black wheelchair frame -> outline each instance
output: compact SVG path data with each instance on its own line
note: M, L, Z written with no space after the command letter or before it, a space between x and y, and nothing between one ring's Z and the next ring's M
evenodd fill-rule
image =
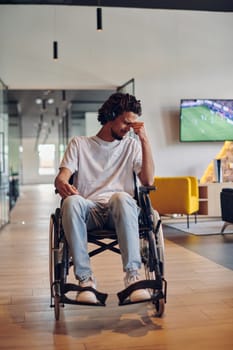
M155 307L155 316L161 317L164 312L167 294L167 282L164 277L164 245L161 221L157 213L153 210L150 201L149 192L156 189L152 186L148 187L141 186L135 193L135 198L140 208L139 223L139 232L141 257L145 272L145 280L137 282L116 294L119 300L119 306L131 304L129 297L130 293L136 289L147 288L150 292L151 298L146 302L151 302ZM69 248L67 243L62 225L61 214L60 208L56 208L55 212L50 215L50 223L49 252L49 265L50 283L51 299L50 306L54 309L55 319L59 321L60 313L60 307L66 304L91 305L86 303L82 303L68 297L67 292L81 291L85 290L78 285L73 283L67 283L67 278L70 268L73 264L69 252ZM120 255L120 250L117 246L118 242L115 230L109 230L104 228L103 230L88 231L88 243L92 243L96 246L93 250L89 251L89 256L91 257L101 253L106 250L109 250ZM91 304L93 306L104 306L108 295L95 290L94 291L98 300L98 304ZM84 289L93 291L92 287L87 287Z

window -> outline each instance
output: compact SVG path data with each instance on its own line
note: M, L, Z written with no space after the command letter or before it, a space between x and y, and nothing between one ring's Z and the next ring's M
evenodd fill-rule
M54 175L55 173L55 145L53 144L41 144L38 146L39 158L39 175Z

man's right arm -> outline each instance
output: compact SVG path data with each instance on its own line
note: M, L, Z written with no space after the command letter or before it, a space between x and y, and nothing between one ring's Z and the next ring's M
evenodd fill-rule
M73 185L69 184L69 180L72 174L72 173L68 168L62 167L59 172L55 179L55 183L54 181L55 187L56 189L61 196L62 198L66 198L66 197L71 195L78 194L78 192L76 188Z

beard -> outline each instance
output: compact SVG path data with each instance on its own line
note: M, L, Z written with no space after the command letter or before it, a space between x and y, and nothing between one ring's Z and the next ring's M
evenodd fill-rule
M122 140L125 135L123 136L120 135L116 133L111 129L111 133L112 137L116 140L120 140L118 141Z

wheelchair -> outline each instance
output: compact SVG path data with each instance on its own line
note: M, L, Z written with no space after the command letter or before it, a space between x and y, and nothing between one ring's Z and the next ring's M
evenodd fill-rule
M135 198L140 209L140 212L138 220L139 228L140 248L141 258L145 273L145 279L137 282L123 290L117 293L119 301L119 306L128 305L132 303L129 298L129 296L133 290L145 288L149 290L151 298L149 300L137 301L138 302L151 302L155 311L155 316L160 318L164 314L167 292L167 282L164 277L164 242L161 221L157 212L152 209L149 196L150 191L155 190L154 186L145 187L145 185L135 189ZM60 309L66 305L64 304L91 305L86 303L79 302L69 296L69 292L84 291L78 284L68 282L69 270L73 264L72 261L62 225L61 212L61 208L56 208L55 212L51 214L50 218L49 237L49 266L50 288L51 297L50 300L50 305L54 310L55 319L59 321L60 315ZM89 253L90 258L107 250L120 254L120 250L118 246L117 236L115 231L104 228L100 230L88 231L88 243L94 244L94 248ZM98 301L96 304L91 304L93 306L106 306L107 294L94 290L90 287L84 288L95 293Z

